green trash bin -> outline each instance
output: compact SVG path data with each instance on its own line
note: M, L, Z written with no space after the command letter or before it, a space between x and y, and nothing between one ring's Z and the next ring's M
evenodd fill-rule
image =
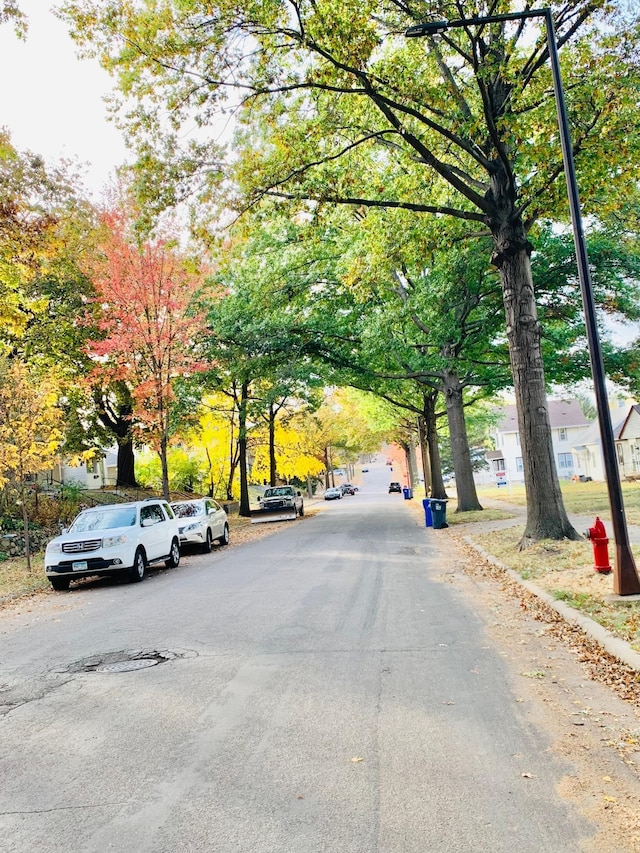
M446 522L446 506L447 500L443 499L438 499L430 498L430 505L433 521L433 529L439 529L446 528L449 526Z

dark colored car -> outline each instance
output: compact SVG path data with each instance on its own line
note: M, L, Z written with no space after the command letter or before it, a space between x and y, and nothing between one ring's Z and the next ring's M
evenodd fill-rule
M401 486L399 482L390 482L388 491L390 492L388 493L396 492L401 493Z
M347 483L340 486L343 495L347 494L348 495L354 495L357 490L358 492L358 488L349 483Z

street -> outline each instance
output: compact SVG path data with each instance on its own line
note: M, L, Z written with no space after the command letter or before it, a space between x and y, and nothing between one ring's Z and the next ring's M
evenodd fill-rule
M596 758L593 744L609 737L599 724L630 726L634 715L600 685L587 685L572 657L553 645L538 624L517 623L518 615L460 572L445 531L426 530L399 494L388 494L389 469L379 461L363 477L358 494L322 504L262 540L205 555L187 554L178 569L151 573L142 584L129 585L101 579L65 594L43 596L1 612L0 701L0 850L8 851L102 851L237 853L416 853L472 851L535 853L589 850L632 851L635 840L609 835L593 785L617 771L621 790L634 790L615 749ZM546 683L526 656L548 655L544 669L560 673ZM594 738L586 748L556 749L561 737ZM99 666L142 659L148 667L101 672ZM593 809L588 808L569 782L581 778ZM603 707L597 726L582 709Z

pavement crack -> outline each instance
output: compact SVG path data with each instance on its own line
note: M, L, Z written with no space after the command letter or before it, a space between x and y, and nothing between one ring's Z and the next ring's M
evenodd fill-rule
M24 810L0 811L0 817L37 814L45 814L66 811L89 809L96 809L107 808L116 806L118 807L130 804L133 800L129 799L125 801L106 802L95 804L75 804L59 806L48 808Z

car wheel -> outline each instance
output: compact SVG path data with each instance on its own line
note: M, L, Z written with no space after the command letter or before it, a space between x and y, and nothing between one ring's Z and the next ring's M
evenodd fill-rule
M206 536L205 541L202 546L202 552L206 554L211 552L212 548L212 543L213 539L212 538L211 529L207 528Z
M133 583L139 582L144 579L146 568L146 561L144 552L142 548L138 548L135 554L133 566L128 569L127 574L129 581Z
M221 546L225 546L229 544L230 539L229 534L229 526L225 522L223 534L218 540L218 541Z
M304 515L304 505L302 502L299 513L300 517L303 517Z
M66 577L49 577L50 584L55 591L65 591L69 589L70 582L70 578Z
M165 566L168 568L174 568L178 567L180 560L180 551L178 539L174 538L172 542L171 547L169 558L165 562Z

